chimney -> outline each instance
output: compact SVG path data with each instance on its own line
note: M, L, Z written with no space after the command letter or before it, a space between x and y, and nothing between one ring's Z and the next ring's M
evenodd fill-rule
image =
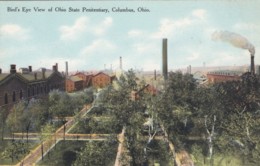
M65 75L67 78L68 74L68 62L66 61L65 63L66 69Z
M16 65L15 64L11 64L10 67L10 73L12 74L16 73Z
M37 73L34 73L35 80L37 80Z
M122 57L120 55L120 68L122 71Z
M254 55L251 54L251 67L250 65L251 69L252 70L250 70L252 75L255 74L255 70L254 59Z
M58 63L56 63L56 71L58 71Z
M157 77L156 72L156 68L154 71L154 80L156 80L156 75Z
M167 80L168 76L168 71L167 56L167 38L165 38L163 39L162 48L162 71L164 79L165 80Z
M191 74L191 65L189 65L188 68L188 74Z
M45 75L46 69L44 68L42 68L42 78L45 79Z
M53 72L57 72L57 66L55 65L53 65Z
M29 72L32 72L32 66L28 66Z

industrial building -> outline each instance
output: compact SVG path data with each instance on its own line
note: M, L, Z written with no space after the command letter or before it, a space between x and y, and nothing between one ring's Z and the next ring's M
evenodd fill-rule
M65 84L64 77L58 70L58 64L54 65L51 70L43 68L37 71L32 71L32 65L27 68L20 68L17 72L15 63L10 66L10 73L2 73L2 71L0 68L0 107L10 107L21 100L35 98L47 95L51 90L56 89L61 90L65 90Z

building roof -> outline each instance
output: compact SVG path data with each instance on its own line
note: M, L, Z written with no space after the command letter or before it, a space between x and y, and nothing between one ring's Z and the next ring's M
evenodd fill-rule
M28 73L23 73L25 74L18 73L27 80L30 81L34 81L35 79L35 73L37 76L37 80L43 80L44 79L43 74L42 72L32 72ZM49 78L52 74L54 72L50 71L46 71L45 74L45 79Z
M221 70L217 71L212 71L207 73L211 75L215 75L230 76L240 76L244 73L242 71L238 71L226 70Z
M1 74L0 75L0 81L6 78L9 74L3 73Z
M43 77L43 73L39 71L32 72L26 73L13 73L15 74L7 73L1 73L0 76L0 84L4 82L6 80L7 80L13 76L15 76L19 78L25 82L32 82L34 81L45 80L52 76L55 73L61 74L59 72L55 72L51 70L47 70L49 71L45 71L45 78ZM35 79L35 74L37 75L37 79Z
M74 82L83 81L80 77L76 76L70 76L68 79Z
M103 72L99 72L93 75L93 77L94 77L98 75L103 74L109 77L111 77L109 75Z

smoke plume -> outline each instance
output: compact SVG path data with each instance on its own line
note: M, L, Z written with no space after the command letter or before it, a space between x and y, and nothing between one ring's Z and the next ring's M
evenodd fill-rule
M253 57L255 53L255 49L253 45L244 37L238 34L232 32L224 31L215 31L212 35L212 39L216 41L218 40L226 42L228 42L234 46L239 48L246 49L250 52Z

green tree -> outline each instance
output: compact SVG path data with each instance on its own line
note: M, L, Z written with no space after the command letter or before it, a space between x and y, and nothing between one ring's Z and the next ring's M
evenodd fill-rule
M52 136L55 131L55 128L52 126L54 125L52 125L48 123L49 124L45 124L47 125L42 126L40 134L41 148L42 159L43 161L44 147L44 141L46 141L50 140Z
M117 142L115 137L112 137L107 140L103 142L99 141L93 141L87 142L85 147L81 149L83 150L82 151L78 153L77 158L73 165L78 166L94 166L92 165L98 166L111 165L111 162L115 156L115 154L117 146Z
M13 163L15 158L18 162L20 158L29 152L28 146L22 141L11 141L13 142L9 142L8 145L3 152L2 155L5 158L11 158L12 160Z
M131 100L131 93L133 90L137 90L137 85L136 81L137 79L132 69L120 77L115 88L111 86L106 89L100 96L100 100L104 107L108 110L111 117L111 122L114 126L118 126L122 129L125 128L125 137L126 147L131 157L131 165L135 165L134 166L143 164L145 160L144 155L144 149L146 142L141 139L141 130L143 125L145 121L144 112L145 111L144 100L140 99L136 101Z
M25 108L26 108L26 103L22 101L23 102L20 102L14 105L10 113L9 114L6 122L9 129L10 129L13 136L14 138L14 132L21 132L21 131L23 132L24 121L23 120L24 116L23 116Z
M1 140L3 141L5 131L6 125L6 120L8 116L8 110L4 108L2 109L1 107L0 112L0 122L1 126L0 124L1 130Z

